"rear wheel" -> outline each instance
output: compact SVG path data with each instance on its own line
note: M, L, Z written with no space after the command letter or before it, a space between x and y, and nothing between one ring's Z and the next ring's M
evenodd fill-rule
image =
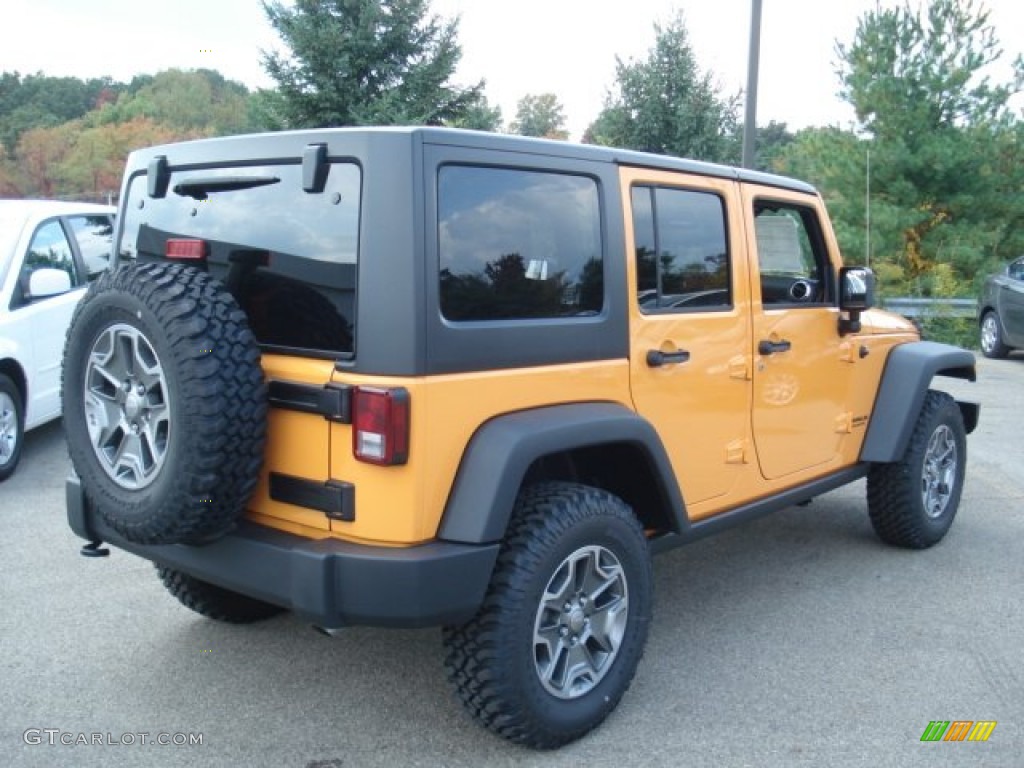
M547 483L525 489L520 496L484 603L477 616L464 625L444 629L447 671L462 702L479 723L505 738L536 748L555 748L583 736L606 718L628 688L644 649L651 612L652 586L650 555L642 529L626 503L603 490L567 483Z
M186 607L208 618L229 623L251 623L268 618L283 612L283 608L242 595L198 579L173 569L157 566L158 575L165 587L173 595Z
M874 465L868 475L868 502L870 518L877 535L887 543L907 548L922 549L934 545L944 537L956 515L964 482L966 459L966 434L960 409L949 394L929 390L903 458L895 463Z
M0 481L5 480L13 474L20 458L24 435L24 412L21 393L10 377L0 373Z
M979 338L982 351L986 357L999 359L1007 356L1011 349L1004 344L1001 326L997 314L990 310L985 313L981 321Z

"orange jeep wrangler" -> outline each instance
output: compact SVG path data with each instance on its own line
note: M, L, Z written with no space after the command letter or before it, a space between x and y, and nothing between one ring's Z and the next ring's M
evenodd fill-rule
M739 169L607 148L432 128L358 128L232 137L134 151L126 167L114 246L115 269L94 283L76 313L66 342L62 398L74 474L67 485L68 520L90 555L107 554L102 541L154 562L165 586L187 607L214 619L247 623L287 609L328 631L354 624L443 627L447 674L476 720L504 737L541 749L566 744L598 725L625 694L644 649L652 607L651 555L867 477L867 511L885 542L920 549L939 542L953 522L964 482L967 434L976 426L979 408L928 388L934 376L975 379L974 357L961 349L923 341L908 320L872 309L874 282L868 269L844 267L820 196L806 183Z

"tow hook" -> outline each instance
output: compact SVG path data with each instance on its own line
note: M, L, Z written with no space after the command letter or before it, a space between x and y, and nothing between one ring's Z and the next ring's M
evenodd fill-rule
M85 557L93 558L102 557L106 557L110 555L110 551L107 547L102 547L103 542L100 540L92 540L87 544L82 546L80 550L80 554Z

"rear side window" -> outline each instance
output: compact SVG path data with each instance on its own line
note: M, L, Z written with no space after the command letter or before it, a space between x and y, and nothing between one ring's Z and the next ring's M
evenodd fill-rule
M168 238L200 239L206 242L209 272L224 281L246 311L252 330L261 344L318 354L350 357L354 351L353 325L356 299L356 272L358 256L361 172L354 162L332 163L323 193L302 193L302 168L297 165L276 165L196 170L173 173L165 198L149 198L145 174L133 179L124 209L125 225L118 252L121 259L164 259Z
M642 312L728 309L732 304L724 203L716 194L691 190L637 185L632 192L638 303Z
M594 315L601 312L604 301L602 229L597 181L590 177L560 173L516 169L452 165L439 169L438 197L441 311L451 321L509 320Z

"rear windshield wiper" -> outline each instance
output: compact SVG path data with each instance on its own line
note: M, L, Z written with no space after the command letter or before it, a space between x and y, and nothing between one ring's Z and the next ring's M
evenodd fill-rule
M206 200L210 192L221 192L243 190L279 183L281 178L269 176L250 176L228 177L218 176L216 177L197 177L186 180L174 186L173 191L178 195L191 197L197 200Z

